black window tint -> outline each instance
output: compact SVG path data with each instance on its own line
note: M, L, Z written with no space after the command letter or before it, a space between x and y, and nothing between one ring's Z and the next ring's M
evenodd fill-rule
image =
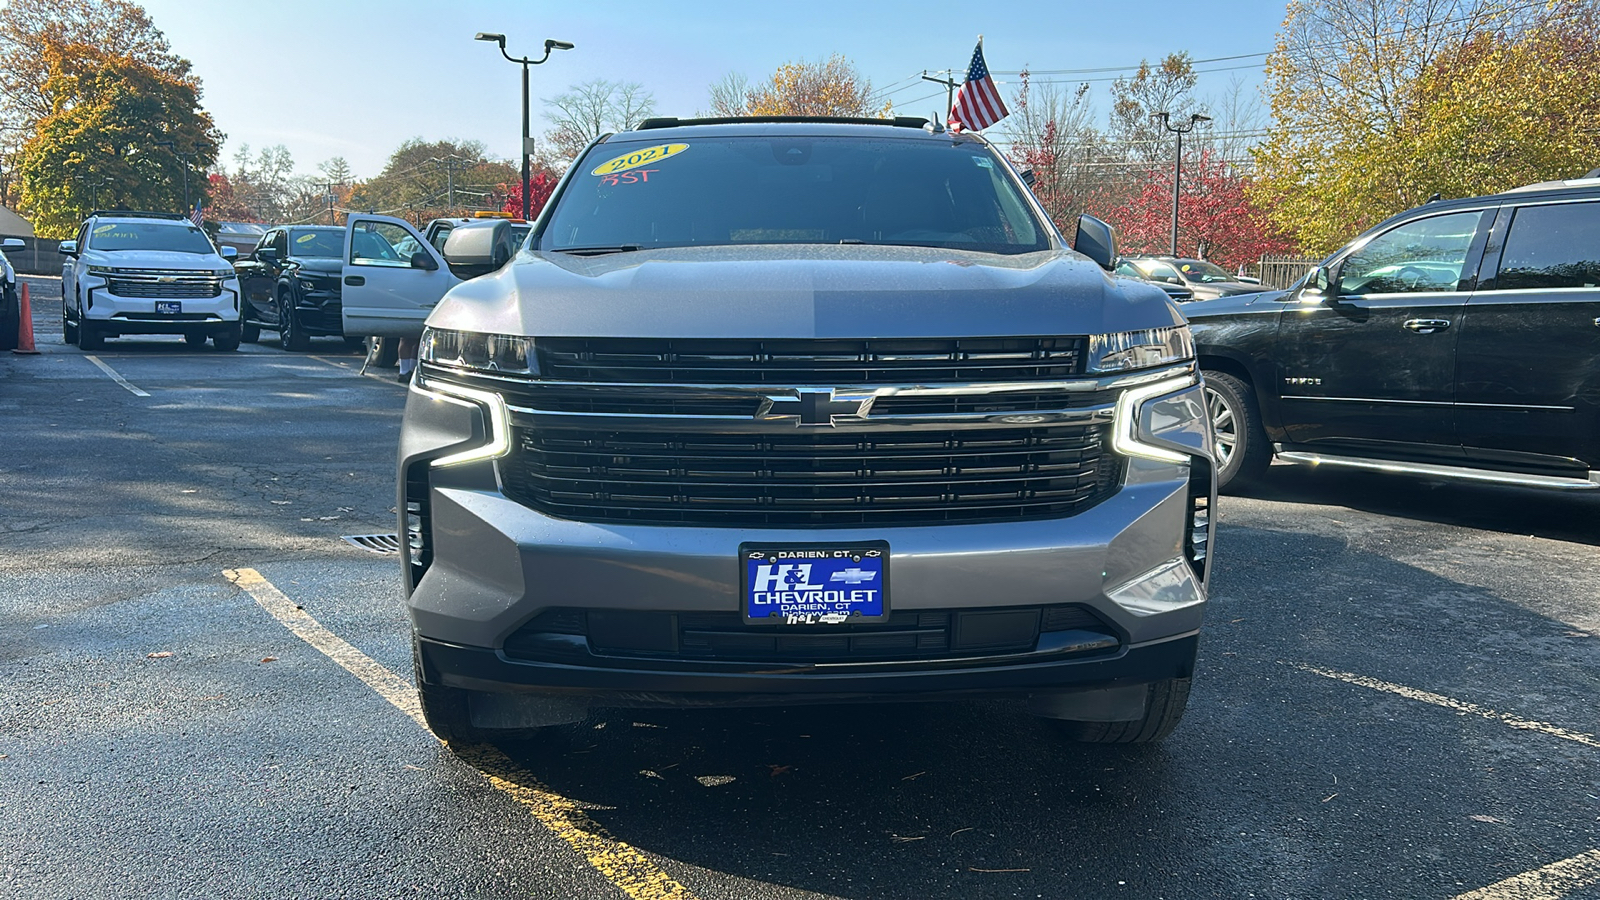
M1517 210L1506 241L1496 282L1497 289L1579 288L1600 286L1600 202L1524 207Z
M1339 267L1339 294L1344 295L1387 293L1446 292L1458 290L1469 250L1483 213L1473 211L1429 217L1405 223L1377 236L1350 254Z

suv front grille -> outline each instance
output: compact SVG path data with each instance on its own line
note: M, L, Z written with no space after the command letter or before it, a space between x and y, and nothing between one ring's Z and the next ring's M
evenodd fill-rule
M539 427L514 429L513 450L499 465L506 495L552 516L585 521L722 526L786 526L915 525L1067 517L1087 509L1114 492L1122 474L1119 456L1106 451L1104 425L966 429L691 433Z
M222 279L209 272L198 272L190 270L152 270L121 271L107 277L109 291L116 296L128 298L181 299L201 299L218 297L222 291Z
M990 383L1060 380L1081 375L1084 337L1017 337L1007 338L840 340L696 340L539 338L537 344L542 374L549 378L566 381L629 383L820 385Z

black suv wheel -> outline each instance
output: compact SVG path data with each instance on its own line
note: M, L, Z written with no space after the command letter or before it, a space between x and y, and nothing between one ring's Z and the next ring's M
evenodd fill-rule
M297 317L292 296L288 291L281 291L277 299L279 323L278 328L283 349L288 351L301 352L309 350L310 344L309 339Z
M1214 434L1219 490L1237 480L1242 483L1259 477L1271 462L1272 451L1261 423L1259 409L1250 386L1234 376L1219 371L1204 371L1204 394Z

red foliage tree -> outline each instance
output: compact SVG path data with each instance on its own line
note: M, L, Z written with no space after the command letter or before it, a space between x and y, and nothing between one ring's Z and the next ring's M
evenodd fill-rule
M1205 152L1185 161L1181 184L1178 248L1179 256L1195 256L1213 261L1230 270L1257 262L1262 255L1294 253L1295 245L1270 224L1264 212L1247 198L1248 178L1237 169ZM1166 254L1171 248L1172 172L1169 166L1151 172L1149 180L1116 221L1120 246L1128 253Z
M551 172L536 172L530 176L530 195L529 216L530 220L537 217L550 198L559 179ZM522 183L519 181L499 186L507 195L502 210L519 216L522 211Z

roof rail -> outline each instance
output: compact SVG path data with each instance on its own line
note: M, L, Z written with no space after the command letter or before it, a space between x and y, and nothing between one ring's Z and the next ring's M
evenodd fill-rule
M653 117L644 120L634 127L635 131L687 126L764 123L769 124L784 124L789 123L871 125L921 129L928 124L928 120L921 117L870 118L866 117L771 115L757 116L717 117L699 118Z
M168 213L121 209L100 209L89 212L88 217L109 216L148 218L189 221L188 216L177 213Z

